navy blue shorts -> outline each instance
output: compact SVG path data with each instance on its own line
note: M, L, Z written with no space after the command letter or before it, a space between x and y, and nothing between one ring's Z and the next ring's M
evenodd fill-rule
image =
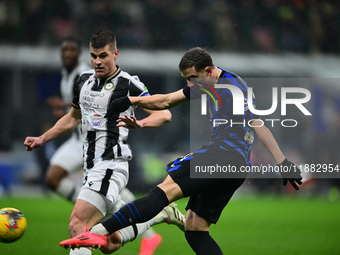
M210 162L213 153L214 162L223 165L229 164L235 166L239 169L242 166L246 165L245 160L242 156L231 152L210 148L203 153L190 153L183 158L179 158L168 164L167 169L168 173L171 177L180 187L185 197L190 197L186 210L190 209L191 210L211 223L215 224L218 220L224 208L228 203L234 193L243 183L247 175L246 173L237 175L238 178L190 178L190 164L195 164L195 162ZM222 154L217 157L218 162L216 162L216 153Z

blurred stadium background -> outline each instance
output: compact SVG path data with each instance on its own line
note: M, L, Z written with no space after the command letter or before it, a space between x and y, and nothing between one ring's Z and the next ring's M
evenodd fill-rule
M315 85L312 90L313 105L309 105L314 116L313 120L298 119L300 123L294 130L278 128L271 129L285 153L292 154L296 163L339 163L339 135L340 87L334 78L339 78L340 54L340 4L336 1L277 0L273 1L223 1L211 0L191 1L132 1L69 0L53 1L31 0L1 0L0 5L0 72L1 80L0 95L1 115L0 138L0 158L1 194L19 191L19 188L10 188L18 184L30 184L38 188L45 172L37 166L35 153L25 153L22 143L27 135L39 135L43 129L54 123L49 107L44 103L47 97L58 93L61 63L58 44L65 36L75 35L81 38L83 45L82 59L90 64L88 42L91 34L99 29L109 29L116 33L120 55L117 63L125 70L140 77L152 93L163 93L177 90L185 85L177 67L182 54L191 47L201 46L207 49L213 57L215 64L238 74L244 78L316 78L333 79L332 85ZM176 156L186 153L189 149L189 137L188 104L172 110L173 122L156 130L132 131L129 141L134 153L131 169L131 178L129 186L133 191L144 191L164 177L164 164ZM306 190L314 195L323 195L339 183L335 180L320 179ZM251 183L252 191L285 192L272 181L256 180ZM268 162L268 154L255 141L254 150L255 165ZM248 85L254 87L259 106L268 103L266 86ZM142 112L137 111L136 116L143 117Z
M58 44L67 35L75 35L81 38L83 46L82 59L90 64L88 41L92 34L100 29L108 29L116 34L120 53L117 63L124 70L137 75L147 86L151 94L171 92L183 87L185 83L177 68L181 56L191 47L200 46L206 48L211 54L216 65L236 73L245 78L316 78L333 82L314 84L311 90L313 100L309 106L315 118L306 119L301 116L296 117L300 125L293 129L270 128L284 152L296 164L311 163L340 164L339 156L340 128L340 85L338 81L340 64L340 2L335 0L227 0L175 0L157 1L153 0L139 1L135 0L115 1L91 0L0 0L0 117L0 207L4 207L12 196L44 196L50 194L43 185L44 169L39 168L36 154L26 152L23 143L26 136L41 134L42 130L54 123L51 112L45 102L47 97L58 93L61 64ZM131 171L129 188L136 193L148 192L149 188L163 179L165 164L176 157L187 153L189 149L189 105L183 105L172 110L173 118L172 122L156 130L132 130L128 141L134 151L134 158L131 163ZM245 196L264 195L304 197L320 197L331 203L339 203L339 179L310 179L299 192L283 187L280 179L249 179L238 193ZM273 163L262 145L255 141L253 155L255 164ZM249 84L256 92L259 109L266 103L268 92L265 85L257 87ZM136 110L137 118L143 118L143 112ZM73 178L81 178L81 172ZM55 144L51 144L52 154Z

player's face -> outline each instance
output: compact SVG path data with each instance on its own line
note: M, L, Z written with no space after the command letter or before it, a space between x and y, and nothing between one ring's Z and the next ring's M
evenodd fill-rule
M98 78L106 78L113 74L116 70L116 62L119 53L117 49L112 52L111 51L109 45L106 45L105 47L97 49L93 48L90 44L90 50L92 66L95 71L95 76Z
M186 80L189 87L199 86L200 87L201 85L197 83L193 84L192 79L197 78L199 78L201 82L206 83L212 83L206 78L210 78L211 76L211 67L206 67L205 69L198 71L196 70L194 66L190 68L188 68L186 69L181 72L182 77Z
M66 41L62 43L61 48L61 53L63 65L68 71L72 71L76 66L78 62L79 54L80 56L80 51L78 47L77 48L77 44L71 41Z

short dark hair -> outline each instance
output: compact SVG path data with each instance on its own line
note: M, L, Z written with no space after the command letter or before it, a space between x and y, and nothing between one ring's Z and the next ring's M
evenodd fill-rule
M91 46L96 49L103 48L107 45L109 45L110 49L112 52L116 49L117 49L116 37L114 33L109 31L99 30L99 31L93 34L90 40L90 46Z
M81 43L80 39L74 36L68 36L64 38L60 41L60 45L61 45L65 42L71 42L75 43L77 48L80 49L81 49Z
M179 69L181 72L185 70L194 66L197 72L203 69L208 66L213 67L214 65L211 57L205 49L199 47L195 47L187 51L183 56L179 64Z

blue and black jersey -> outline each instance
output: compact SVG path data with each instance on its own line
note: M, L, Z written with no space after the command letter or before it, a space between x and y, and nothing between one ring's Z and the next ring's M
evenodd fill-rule
M211 122L212 128L212 142L206 146L213 146L223 150L239 154L244 158L247 164L251 164L250 152L254 137L252 130L248 126L248 120L259 119L259 116L252 114L248 108L248 86L238 75L220 68L222 71L217 84L227 84L235 86L243 92L244 100L244 115L233 115L233 95L229 89L221 88L214 88L208 85L203 89L208 93L207 100L207 114ZM200 99L202 92L201 93L193 89L190 89L190 99ZM216 125L216 120L225 120L224 124ZM255 105L255 99L253 95L251 104Z

